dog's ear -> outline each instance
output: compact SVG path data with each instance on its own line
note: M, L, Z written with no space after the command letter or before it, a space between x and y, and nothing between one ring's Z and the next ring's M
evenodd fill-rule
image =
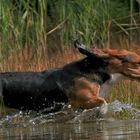
M80 53L84 54L85 55L95 57L100 59L101 58L107 58L108 56L108 54L104 53L101 49L95 48L91 48L89 49L84 45L79 42L79 40L75 40L74 43L74 47L78 49Z
M75 40L74 43L74 47L78 49L80 53L81 53L88 56L92 55L92 54L89 49L85 47L86 46L82 44L78 41L80 40Z
M79 42L79 40L75 40L74 43L74 47L78 49L80 53L84 54L85 55L94 57L98 58L102 58L100 59L104 58L108 58L110 56L108 54L101 49L95 48L91 48L89 49L84 45Z

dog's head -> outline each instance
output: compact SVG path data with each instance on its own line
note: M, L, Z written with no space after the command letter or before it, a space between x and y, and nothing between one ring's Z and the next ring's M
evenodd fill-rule
M83 45L81 44L77 41L76 42L75 40L74 45L80 52L81 53L85 55L91 59L94 58L93 60L94 62L92 63L94 66L96 58L98 60L100 60L105 64L103 68L104 68L105 72L110 75L112 74L116 74L117 73L122 75L133 80L137 80L140 81L140 56L134 52L129 51L125 50L121 50L105 49L94 48L88 49Z

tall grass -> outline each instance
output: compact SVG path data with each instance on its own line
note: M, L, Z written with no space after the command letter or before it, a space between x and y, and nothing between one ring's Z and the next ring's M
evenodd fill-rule
M59 11L58 12L60 16L60 21L65 21L63 20L67 19L67 23L63 26L61 32L60 30L62 42L68 42L73 38L77 37L81 37L83 41L87 44L99 44L103 46L104 47L106 46L106 42L108 42L111 38L113 34L117 35L120 33L126 35L126 37L131 38L132 38L132 32L136 32L140 28L138 19L137 21L136 19L138 18L138 13L135 12L133 3L135 2L134 0L130 0L130 1L126 0L122 1L120 0L116 1L112 0L90 0L86 1L82 0L75 1L75 0L68 1L64 0L60 0L58 4Z
M110 0L87 0L89 1L81 0L20 0L1 0L0 3L0 49L1 51L0 58L2 58L9 53L18 50L22 48L31 48L34 53L39 53L40 56L45 50L44 48L49 48L55 46L59 49L58 43L63 45L68 44L75 38L81 38L83 42L88 45L99 45L106 48L106 43L108 43L107 47L111 47L109 45L110 41L114 35L117 36L123 34L130 38L134 35L134 31L139 32L140 25L139 22L140 21L138 17L139 15L135 10L134 4L135 0L116 0L118 1Z
M46 4L46 0L40 0L36 6L36 1L31 0L33 1L27 0L28 1L22 0L16 1L6 0L1 0L0 3L0 45L1 53L0 57L2 57L6 54L10 53L14 51L15 52L20 49L22 48L26 48L30 47L34 51L39 47L46 47L46 8L47 8Z

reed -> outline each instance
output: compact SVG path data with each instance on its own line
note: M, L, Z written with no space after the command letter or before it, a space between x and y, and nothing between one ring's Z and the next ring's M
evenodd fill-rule
M110 47L109 43L112 38L112 36L124 35L132 40L135 33L140 33L139 15L134 6L134 0L123 0L125 1L120 0L116 1L112 0L87 0L89 1L81 0L68 0L70 1L62 0L57 1L53 0L43 0L39 1L35 0L1 0L0 3L0 53L1 51L0 58L2 59L4 55L8 55L13 51L17 51L24 48L32 48L35 53L44 53L42 52L38 52L36 48L42 48L43 52L45 48L49 48L53 46L53 45L50 46L51 43L56 44L61 43L60 47L64 46L72 41L72 39L80 37L85 44L90 45L99 45L102 47ZM54 43L54 39L56 40Z
M46 14L45 16L47 6L46 5L46 0L42 0L36 4L36 1L30 0L32 1L26 0L17 0L13 1L9 0L1 0L0 3L0 51L1 52L0 57L1 59L10 53L14 51L15 52L21 49L30 47L35 52L38 47L42 47L42 48L46 47L46 34L45 36L46 30Z
M82 38L82 41L89 45L90 44L95 45L99 44L102 48L106 46L106 42L109 42L112 36L112 35L116 35L123 34L130 39L134 38L133 37L134 32L139 32L139 21L137 20L139 16L137 12L136 10L135 12L134 2L136 2L132 0L130 1L126 0L122 1L120 0L116 1L110 0L87 0L89 1L80 0L76 1L72 0L73 1L60 0L57 4L58 6L56 9L58 13L59 13L59 21L63 21L67 18L67 22L62 27L60 31L61 35L61 40L64 42L70 42L68 41L72 39L70 38L78 37ZM57 8L59 9L58 11Z

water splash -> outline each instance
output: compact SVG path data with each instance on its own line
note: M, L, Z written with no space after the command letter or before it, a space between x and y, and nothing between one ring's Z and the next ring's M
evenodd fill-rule
M35 125L49 123L79 123L90 122L100 120L110 120L110 118L117 119L139 119L140 117L140 110L133 107L132 105L123 103L117 100L115 100L115 101L105 106L93 108L94 109L82 110L76 110L76 111L71 109L63 111L60 111L56 113L43 114L34 112L23 112L21 111L16 113L12 115L7 115L1 118L0 121L0 127L8 127L23 126L25 127L31 125Z
M122 103L118 100L116 100L108 105L108 109L115 112L119 112L125 110L131 110L133 108L132 105L128 104Z
M104 116L106 118L111 118L111 117L115 119L139 119L140 117L140 110L132 106L134 105L126 103L121 103L120 101L116 100L115 101L109 104L108 105L108 110Z

